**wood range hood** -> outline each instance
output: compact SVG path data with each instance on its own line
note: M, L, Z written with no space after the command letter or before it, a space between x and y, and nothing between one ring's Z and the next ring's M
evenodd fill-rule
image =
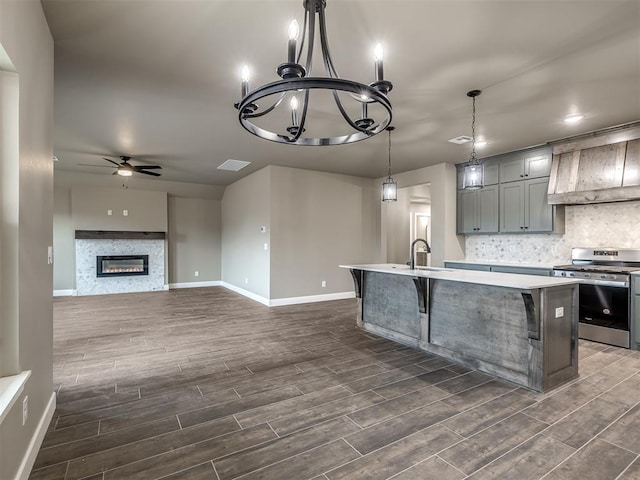
M548 190L548 203L554 205L570 205L640 200L640 122L632 123L554 142L550 142L553 147L553 157Z

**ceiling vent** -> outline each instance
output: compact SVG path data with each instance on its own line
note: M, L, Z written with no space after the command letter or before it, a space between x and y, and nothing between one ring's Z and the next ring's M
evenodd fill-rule
M449 142L460 145L460 144L464 144L472 141L471 137L464 135L462 135L448 140L448 142Z
M251 162L244 161L231 159L228 159L217 167L218 170L234 171L238 171L250 164Z

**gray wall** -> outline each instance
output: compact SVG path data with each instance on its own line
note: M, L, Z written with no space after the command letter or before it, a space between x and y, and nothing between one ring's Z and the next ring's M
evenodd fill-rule
M54 267L54 290L75 290L75 248L74 229L152 231L166 231L168 235L167 242L167 270L169 283L220 281L221 247L220 200L224 187L163 181L159 179L127 179L128 188L122 188L122 181L109 174L89 174L56 170L54 204L54 244L56 259ZM130 214L125 218L121 211L126 208ZM113 216L107 216L107 209L112 209ZM199 271L199 277L194 276L195 269Z
M125 189L103 188L76 186L71 188L71 203L72 223L75 230L147 231L166 232L168 223L167 208L167 193L159 191L149 191L130 188ZM110 209L113 215L107 215ZM128 215L124 215L125 210Z
M270 181L271 167L267 167L244 178L228 186L225 190L222 200L222 281L255 294L266 299L270 298L270 224ZM267 230L264 232L259 231L262 226ZM263 248L267 243L267 251Z
M270 263L271 299L335 293L353 291L353 283L348 270L339 268L339 264L372 263L376 256L380 195L377 182L371 179L275 166L271 169L271 258ZM326 288L321 287L322 280L326 281Z
M0 427L0 479L13 479L52 396L52 268L47 263L47 247L52 245L53 153L53 43L39 0L18 1L0 1L0 41L19 77L20 100L19 107L19 198L7 198L7 192L3 191L3 209L7 202L19 205L18 225L1 224L3 240L7 229L17 228L19 243L17 247L19 273L14 275L13 282L2 285L3 293L0 314L3 338L3 349L17 350L18 369L33 372L26 384L24 392L9 412ZM0 253L3 271L7 254L17 245L2 241ZM22 397L29 395L29 420L22 426ZM8 325L17 325L17 337L4 337ZM19 316L7 315L7 308L17 301ZM0 68L10 68L5 58Z
M436 165L394 175L399 188L430 183L431 187L431 215L430 224L432 252L430 258L432 266L443 266L444 259L451 260L464 258L464 236L456 236L456 170L453 164L443 163ZM387 239L390 231L393 227L387 219L383 211L382 217L381 234L382 241L381 248L383 259L387 261Z
M199 282L218 281L221 277L221 201L213 199L189 198L169 196L168 201L169 229L168 237L169 259L169 283ZM199 276L195 277L195 271L199 271Z

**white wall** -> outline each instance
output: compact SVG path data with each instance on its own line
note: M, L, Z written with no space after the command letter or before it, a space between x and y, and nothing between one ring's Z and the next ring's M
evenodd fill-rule
M19 167L15 172L18 176L18 198L3 190L3 208L8 201L20 207L17 224L2 224L3 241L0 252L3 271L7 252L17 246L4 242L6 229L17 229L19 241L17 248L18 273L10 284L2 284L3 293L0 317L3 327L8 323L16 323L18 338L11 338L12 346L17 342L18 369L32 371L23 393L0 425L0 479L13 479L21 468L29 469L30 465L23 464L31 441L36 451L39 446L35 439L38 432L38 425L53 400L52 365L52 266L47 264L47 247L52 245L53 192L53 43L39 0L22 0L18 1L0 1L0 42L19 77ZM26 394L29 398L29 420L22 427L22 400ZM11 302L17 301L17 319L14 312L7 312L6 295L11 295ZM1 63L0 68L7 69L6 57Z
M490 260L538 263L567 264L571 259L571 247L599 247L640 248L640 201L601 204L565 206L565 234L485 235L468 236L466 240L466 260Z
M225 190L222 200L222 280L229 285L249 292L265 300L270 299L270 216L271 212L270 183L271 168L267 167L244 178L228 186ZM265 231L261 232L260 227L265 227ZM267 250L263 249L266 242Z
M376 252L380 198L376 182L371 179L275 166L270 168L271 178L271 299L353 292L353 282L348 270L338 268L340 264L372 263L375 259ZM326 287L321 287L322 281L326 281Z

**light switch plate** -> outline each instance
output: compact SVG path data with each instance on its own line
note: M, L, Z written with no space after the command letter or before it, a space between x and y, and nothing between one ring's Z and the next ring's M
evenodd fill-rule
M123 210L123 216L128 216L128 212L129 214L128 210L124 209L126 210Z
M562 307L557 307L555 310L555 318L560 318L564 316L564 308Z
M49 265L53 264L53 248L52 246L48 246L47 253L47 262Z

